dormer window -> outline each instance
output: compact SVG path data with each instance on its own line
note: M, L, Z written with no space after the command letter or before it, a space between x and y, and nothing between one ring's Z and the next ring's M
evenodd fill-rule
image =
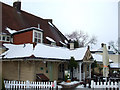
M43 41L43 33L40 31L33 30L33 42L38 43L42 43Z

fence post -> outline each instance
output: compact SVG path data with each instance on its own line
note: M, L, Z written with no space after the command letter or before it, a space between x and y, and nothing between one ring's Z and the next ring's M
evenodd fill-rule
M26 83L26 88L29 88L30 84L30 81L27 80Z
M117 82L116 81L114 87L117 88L118 88Z
M120 90L120 81L118 84L119 90Z
M105 81L103 87L106 88L106 83Z
M91 82L91 88L94 88L93 85L94 87L93 83L94 85L94 81L92 79Z
M10 88L10 81L4 81L5 88Z
M110 82L108 80L107 84L107 88L110 88Z
M112 81L111 84L112 85L110 85L113 90L114 86L113 82Z
M54 84L54 88L58 87L57 86L57 83L55 79Z
M96 86L97 86L98 89L100 86L99 82L98 81Z

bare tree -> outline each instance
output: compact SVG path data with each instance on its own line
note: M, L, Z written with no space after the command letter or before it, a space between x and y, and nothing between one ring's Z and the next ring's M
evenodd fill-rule
M75 31L69 34L66 34L66 37L70 40L78 41L79 45L79 47L84 47L91 44L91 45L95 45L97 42L96 36L94 36L90 37L87 33L85 33L82 31Z
M111 46L111 47L115 52L116 53L120 53L120 41L118 40L119 41L114 42L116 41L112 41L108 42L109 46Z

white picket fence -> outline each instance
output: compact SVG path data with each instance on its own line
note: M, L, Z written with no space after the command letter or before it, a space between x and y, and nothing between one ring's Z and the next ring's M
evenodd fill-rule
M39 88L37 89L42 88L56 88L57 84L57 82L56 81L52 82L31 82L27 80L28 81L8 81L4 80L5 88L12 88L10 89L14 88L19 89L32 88L36 89Z
M117 88L115 89L119 88L119 90L120 90L120 81L119 83L115 82L108 82L110 81L106 82L94 82L92 79L91 84L91 88L112 88L110 89Z

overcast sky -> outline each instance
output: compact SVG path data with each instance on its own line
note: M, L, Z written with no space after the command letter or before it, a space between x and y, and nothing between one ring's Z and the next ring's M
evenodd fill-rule
M118 37L118 0L21 0L22 4L22 10L26 11L42 18L54 19L53 20L53 22L60 31L64 34L70 33L76 30L81 30L87 33L91 36L93 35L97 36L98 44L99 47L101 42L106 43L107 43L112 40L115 41L117 41ZM2 0L2 2L12 5L13 1L11 0Z

